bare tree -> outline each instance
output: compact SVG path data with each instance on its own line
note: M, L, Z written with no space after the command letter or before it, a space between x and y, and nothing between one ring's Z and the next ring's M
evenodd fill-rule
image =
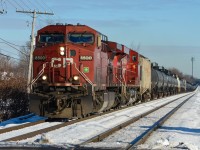
M176 74L179 78L183 78L184 77L183 73L176 68L170 68L167 70L169 70L174 74Z
M179 78L183 78L188 82L193 84L197 82L198 79L193 77L190 75L184 74L176 68L170 68L167 70L169 70L173 73L177 75L178 75Z
M140 43L136 45L133 41L132 43L131 41L130 48L138 52L140 51Z
M29 62L28 64L29 60L30 48L31 43L30 42L26 42L26 46L23 46L21 49L20 48L21 52L19 52L19 56L20 60L18 66L18 76L23 77L26 79L27 79L28 73L28 68Z

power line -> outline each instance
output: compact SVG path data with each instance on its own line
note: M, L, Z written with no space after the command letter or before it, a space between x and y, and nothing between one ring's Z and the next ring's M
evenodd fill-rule
M13 0L20 8L21 6L21 10L22 8L24 11L24 9L17 1Z
M43 7L44 9L48 8L52 13L53 11L44 1L40 0L37 1L37 0L36 1L37 5L38 4ZM54 14L55 17L54 18L58 20L62 20L61 19L58 15ZM41 4L42 5L40 5L40 4ZM43 6L44 4L44 7ZM49 19L49 16L48 17Z
M7 12L7 10L6 12L7 7L5 2L2 0L1 1L1 7L0 14L8 13ZM4 10L4 6L6 6L6 10L5 8Z
M8 58L12 58L17 60L26 62L27 61L21 60L19 59L11 56L5 55L7 54L0 53L0 55L4 56Z
M31 8L22 0L21 1L27 8L31 10Z
M11 44L5 40L1 38L0 39L5 42L3 43L13 48L26 56L28 55L26 54L20 50L13 46L11 45L13 44Z
M1 50L5 52L11 53L11 52L4 49L0 48L0 52ZM17 54L12 52L12 54L17 55L19 54Z
M32 3L31 0L28 0L31 6L35 7L38 11L39 10L36 4L35 6L35 3ZM34 2L35 2L35 1L34 0Z
M4 42L0 42L1 43L5 43L5 42L15 46L20 47L30 47L28 46L24 46L15 44L8 41L2 38L0 38L2 41L4 41Z
M11 4L16 10L17 8L14 4L9 1L11 0L7 0L7 2Z
M52 12L54 11L47 5L42 1L40 0L38 1L40 2L47 8ZM36 0L36 1L37 1L38 0Z
M41 2L40 4L37 0L35 0L36 3L42 7L42 9L45 9L43 10L47 9L42 5L41 6ZM29 2L31 1L29 0L28 0Z

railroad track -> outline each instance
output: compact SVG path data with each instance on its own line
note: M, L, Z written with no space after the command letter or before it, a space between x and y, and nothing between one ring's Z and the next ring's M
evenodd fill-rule
M99 142L103 140L109 136L113 134L117 131L122 129L144 117L158 110L159 109L161 109L166 106L184 97L181 97L155 108L143 114L137 116L128 121L123 123L119 125L114 127L115 128L110 129L105 132L95 136L88 140L82 143L77 146L76 145L76 149L85 149L89 148L87 146L88 143L94 143L91 145L89 145L89 147L93 147L93 145L97 145L94 142ZM185 103L193 96L194 96L194 94L190 95L190 96L179 104L179 105L174 108L162 117L152 125L149 129L142 133L131 141L126 147L122 147L125 149L135 149L138 144L140 144L144 143L151 133L158 128L174 113ZM97 147L99 148L98 145ZM188 96L187 94L186 96ZM107 146L106 148L108 148Z
M167 122L165 121L171 117L169 116L171 116L184 104L189 100L190 100L190 98L194 96L194 94L192 95L182 102L180 104L174 108L169 112L165 115L152 125L153 126L144 132L142 134L132 141L130 143L126 148L128 150L135 149L139 144L143 144L148 138L150 135L151 134L161 127L161 125L165 122Z
M33 137L39 134L46 133L57 129L71 125L89 120L93 118L95 118L102 114L97 114L95 115L80 119L62 123L45 128L37 130L33 132L31 132L21 135L16 136L11 138L6 138L8 139L3 140L4 142L13 141L18 141L29 138ZM84 142L83 142L76 147L79 148L84 144L90 142L99 141L103 139L114 132L122 128L143 117L154 111L155 111L161 107L162 107L170 103L169 101L168 103L164 104L163 105L159 107L155 107L154 109L139 115L140 116L135 117L129 121L126 122L122 124L118 125L114 128L113 129L100 134L95 136L96 137L91 138ZM115 111L110 111L112 112L107 112L108 115ZM176 98L178 99L172 100L174 101L181 98ZM153 101L149 102L152 103ZM40 124L39 121L38 124ZM183 95L182 97L184 97ZM126 109L128 109L127 107ZM104 113L103 115L105 115Z
M39 129L35 131L30 132L25 134L23 134L13 137L3 140L4 142L9 141L19 141L25 139L30 138L39 134L45 133L70 125L83 121L87 120L100 116L104 115L118 111L132 107L133 106L128 106L129 107L124 107L114 110L110 110L110 111L98 114L94 114L90 116L83 118L73 120L69 120L60 124L57 124L57 125L45 128ZM0 129L0 135L4 133L18 130L41 124L41 123L50 122L52 121L51 118L49 122L49 119L37 121L36 122L32 122L24 124L23 124L16 126L3 129ZM135 105L134 106L136 106L142 104L140 103ZM151 102L154 101L153 99Z

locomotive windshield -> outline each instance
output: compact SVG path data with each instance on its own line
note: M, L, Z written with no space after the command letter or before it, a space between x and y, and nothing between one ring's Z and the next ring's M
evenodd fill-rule
M68 41L74 43L88 43L92 44L94 41L94 35L93 34L85 33L70 33L72 34L68 34Z
M46 34L44 35L40 35L39 42L44 43L64 43L64 35L60 34Z

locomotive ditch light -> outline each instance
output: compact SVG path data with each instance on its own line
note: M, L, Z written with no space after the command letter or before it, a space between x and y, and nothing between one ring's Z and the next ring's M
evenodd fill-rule
M76 81L79 80L79 76L76 75L72 78Z
M45 75L43 75L42 77L42 81L43 79L44 81L47 80L47 76Z
M60 55L63 56L65 55L65 48L64 47L60 47Z

